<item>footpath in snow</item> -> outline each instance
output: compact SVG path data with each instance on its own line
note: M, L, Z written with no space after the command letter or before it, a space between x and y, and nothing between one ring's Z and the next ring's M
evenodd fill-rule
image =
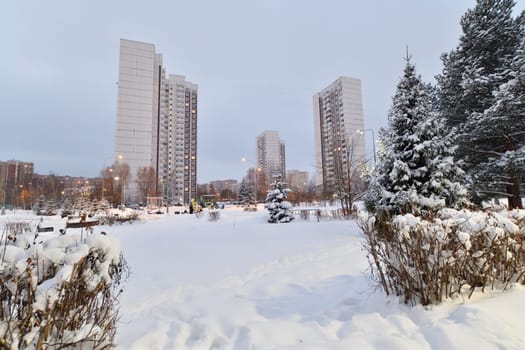
M107 230L121 239L123 251L132 271L121 300L121 317L117 342L121 349L350 349L456 349L475 347L479 349L523 349L525 342L522 326L525 320L525 288L517 286L509 292L479 295L468 301L457 300L426 310L421 307L409 307L398 304L397 299L389 299L371 286L367 277L367 260L361 247L362 237L354 221L295 221L289 224L267 224L265 211L246 213L233 208L221 211L221 220L210 223L205 215L200 218L190 215L167 215L141 223L111 227Z

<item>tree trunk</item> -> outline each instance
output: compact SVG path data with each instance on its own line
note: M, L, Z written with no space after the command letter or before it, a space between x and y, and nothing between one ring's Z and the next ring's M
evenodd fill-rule
M522 198L521 200L519 178L516 173L515 169L510 169L509 173L512 184L507 186L507 190L508 208L509 210L516 209L523 209Z

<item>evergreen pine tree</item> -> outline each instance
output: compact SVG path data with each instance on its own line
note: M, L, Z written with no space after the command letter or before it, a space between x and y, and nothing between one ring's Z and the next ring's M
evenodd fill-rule
M73 205L70 198L68 197L66 197L63 203L63 208L61 216L63 217L67 217L73 215Z
M500 147L497 135L504 125L502 120L491 122L493 137L481 137L474 135L480 115L497 103L495 93L504 84L508 83L511 78L507 73L516 56L520 44L525 36L524 28L525 12L513 19L512 11L515 5L514 0L477 0L476 6L465 13L461 20L462 33L457 48L442 56L444 66L442 74L438 76L440 109L450 132L457 132L458 153L457 158L463 160L471 187L471 197L476 198L482 191L490 197L489 192L482 190L494 186L492 177L497 174L477 176L477 172L492 156L489 152ZM499 187L501 192L507 192L511 189L502 184ZM484 142L483 147L478 147L480 142ZM508 179L513 176L507 174Z
M34 207L34 211L36 215L44 215L45 211L45 206L46 208L45 201L45 197L42 195L40 195L37 200Z
M245 182L243 181L241 184L238 195L238 201L239 201L241 205L247 205L251 203L253 199L252 194Z
M283 187L286 185L282 181L282 175L274 175L274 181L271 185L272 189L268 191L265 207L269 212L270 216L268 220L269 223L287 223L293 220L294 216L290 210L291 204L285 200L288 194L291 190Z
M104 199L100 201L100 207L99 205L100 211L105 212L110 208L109 202L105 199Z
M455 180L464 173L453 160L452 156L455 149L448 138L444 137L445 132L441 120L437 118L433 111L431 87L423 83L407 57L403 76L398 85L388 119L388 128L380 131L379 139L382 145L378 155L379 161L370 182L370 188L365 200L368 207L384 216L409 213L418 214L422 211L433 211L448 206L455 206L464 201L465 189Z
M100 204L98 200L95 198L94 198L90 201L89 205L89 209L88 214L91 218L93 216L98 212Z
M51 199L49 199L45 204L45 211L44 215L50 216L58 214L57 213L57 205L55 201Z
M85 215L87 218L87 216L89 209L89 200L82 196L81 196L77 198L76 202L75 207L77 211L79 216Z
M473 168L472 176L475 182L481 184L479 191L494 196L507 196L510 208L522 208L520 185L523 181L523 169L525 165L525 52L524 41L510 67L505 73L508 77L508 83L501 84L494 94L494 103L482 113L474 113L464 127L471 138L474 150L484 157L479 157L478 163Z

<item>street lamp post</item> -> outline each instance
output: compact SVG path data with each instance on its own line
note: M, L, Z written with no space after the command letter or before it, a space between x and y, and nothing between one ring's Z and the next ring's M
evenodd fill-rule
M5 182L3 188L3 203L0 214L3 215L5 215L6 201L7 183L8 175L8 167L6 163L5 170Z
M121 197L122 209L126 208L125 207L125 184L123 180L121 182L122 189L121 193L122 191L122 199Z
M120 171L121 173L119 175L121 179L121 201L122 209L126 208L125 207L125 185L124 178L122 172L122 163L120 167ZM123 158L124 158L122 154L118 154L117 157L118 161L121 162L122 162Z
M105 169L103 173L102 184L102 191L101 200L104 200L105 192L106 191L105 186L105 174L106 176ZM113 170L114 169L110 168L108 169L109 175L111 177ZM112 194L113 196L113 193Z
M119 176L116 176L112 179L115 179L113 180L117 182L117 185L120 178ZM122 191L122 188L121 189Z
M101 200L101 201L104 200L105 184L106 166L106 162L111 159L113 158L112 157L104 159L103 166L102 181ZM113 169L111 168L107 170L109 171L107 172L112 173ZM111 174L110 175L111 177Z
M372 133L372 141L373 151L374 167L376 164L376 154L375 143L375 139L374 130L372 129L367 129L359 130L359 129L355 131L363 136L364 134L364 132L369 131Z
M255 177L255 181L256 185L259 178L259 182L260 181L260 177L258 175L259 172L263 170L262 169L261 167L257 167L254 169ZM258 204L257 192L256 190L256 201Z
M20 188L19 192L17 196L18 201L18 205L23 209L25 209L25 201L23 197L22 196L23 190L23 186L22 184L18 186Z

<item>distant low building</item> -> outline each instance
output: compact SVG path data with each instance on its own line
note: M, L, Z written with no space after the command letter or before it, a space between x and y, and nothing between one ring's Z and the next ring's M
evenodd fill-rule
M219 180L211 181L210 184L217 192L221 192L221 191L226 189L230 190L233 192L237 191L236 190L238 185L238 181L233 179L230 179L226 180Z
M209 188L213 190L216 194L216 198L223 201L234 200L236 197L238 189L238 181L233 179L228 179L226 180L219 180L211 181Z
M287 181L287 186L293 190L298 190L302 191L306 190L309 186L309 173L306 171L294 170L291 170L287 171L287 176L286 183Z

